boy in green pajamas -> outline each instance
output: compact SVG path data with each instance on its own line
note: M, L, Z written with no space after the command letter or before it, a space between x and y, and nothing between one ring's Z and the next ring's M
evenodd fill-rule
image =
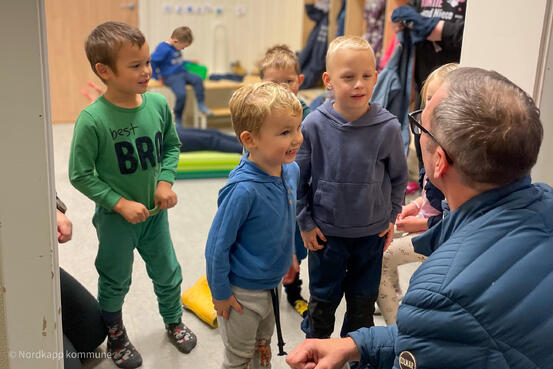
M86 53L93 70L107 86L106 92L80 113L75 126L69 163L70 182L80 191L96 203L96 210L92 220L100 243L95 265L99 274L98 297L109 333L107 346L108 352L119 368L136 368L142 364L141 356L128 339L122 319L122 304L131 282L133 255L135 247L145 262L148 274L152 280L159 307L170 341L182 352L189 353L196 346L196 337L181 321L182 308L180 298L181 270L174 251L169 231L167 209L176 206L177 197L172 188L178 160L180 144L167 103L161 95L146 92L151 72L149 46L140 30L123 23L105 22L92 31L85 44Z

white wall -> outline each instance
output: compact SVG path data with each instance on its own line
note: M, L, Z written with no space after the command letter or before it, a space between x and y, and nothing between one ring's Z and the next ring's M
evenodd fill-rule
M0 60L0 79L4 85L0 92L0 110L2 114L0 126L0 166L2 173L0 184L0 270L2 283L0 296L3 301L5 315L0 317L6 328L7 342L0 342L8 357L1 357L0 362L12 369L49 369L62 367L62 362L51 359L36 358L43 353L52 357L62 351L61 318L59 310L59 281L55 235L55 212L52 144L48 77L44 7L43 0L1 0L0 5L0 46L2 53Z
M267 48L277 43L286 43L294 50L299 50L301 44L304 1L294 0L189 0L185 1L173 0L139 0L139 23L141 30L146 34L152 52L158 43L168 39L175 27L186 25L192 29L194 36L194 43L182 52L186 59L197 60L208 67L208 73L230 73L230 62L238 60L247 71L251 72L257 60L261 58ZM214 11L206 12L204 6L209 3L213 9L222 8L223 12L220 16ZM194 14L189 14L186 10L187 5L194 9ZM243 9L246 13L237 16L237 9ZM167 5L172 10L168 13L163 10ZM180 15L177 11L180 6L184 11ZM197 8L203 9L203 14L198 14Z
M542 112L541 116L545 134L538 162L532 173L533 180L546 182L553 185L553 169L550 164L553 154L553 111L547 104L551 104L553 93L551 83L553 83L551 51L547 60L551 34L550 20L552 8L550 0L515 1L495 0L468 0L461 61L462 66L473 66L494 70L506 76L534 97Z
M549 1L549 6L547 14L548 18L548 28L545 33L544 44L548 45L547 50L544 49L543 53L544 58L542 67L538 74L542 77L540 86L538 85L537 97L540 102L541 116L545 127L544 136L544 142L541 148L538 163L534 169L533 174L534 179L546 182L553 186L553 167L551 164L553 157L553 107L551 103L553 100L553 2Z

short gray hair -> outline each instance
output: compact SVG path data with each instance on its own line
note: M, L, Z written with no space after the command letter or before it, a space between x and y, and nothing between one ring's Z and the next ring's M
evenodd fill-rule
M435 106L431 120L431 130L453 159L454 165L467 184L501 186L527 175L536 162L543 137L543 128L540 119L540 112L533 100L527 93L499 73L478 68L468 68L464 67L450 72L444 81L447 96Z

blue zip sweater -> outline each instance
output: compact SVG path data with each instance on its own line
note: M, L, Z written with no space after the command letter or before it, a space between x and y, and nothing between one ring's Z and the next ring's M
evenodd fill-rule
M244 156L240 163L230 174L228 183L219 191L218 208L209 233L205 253L206 259L207 279L214 299L225 300L232 296L231 285L250 290L259 290L275 288L291 266L294 244L296 194L299 175L299 169L296 163L283 165L281 177L270 176Z
M553 368L553 352L550 347L553 340L553 234L553 188L543 184L531 184L529 176L505 186L482 193L466 202L425 233L413 239L414 251L430 256L412 276L408 290L398 311L397 326L374 327L350 333L360 350L362 363L370 364L372 368L402 368L397 358L403 351L409 351L414 358L418 369L434 368L462 369L466 368L499 369Z
M151 55L152 77L158 80L160 75L164 78L174 74L185 70L184 63L185 61L182 57L181 51L176 49L174 46L164 41L157 46L155 50Z
M371 103L369 111L355 122L347 122L332 106L334 100L328 100L305 118L302 124L302 130L304 141L295 159L300 168L300 182L298 190L298 222L301 230L311 230L317 225L325 235L352 238L374 235L386 229L390 222L394 222L401 209L408 177L406 159L403 153L400 126L395 116L376 103Z

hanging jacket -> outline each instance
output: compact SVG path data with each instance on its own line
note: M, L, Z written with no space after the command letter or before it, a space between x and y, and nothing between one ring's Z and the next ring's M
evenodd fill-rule
M304 80L299 89L311 88L319 82L326 67L325 60L327 50L328 36L328 12L317 7L313 4L306 4L305 7L308 17L316 23L309 36L305 47L300 53L298 57L300 68L304 76Z
M424 41L433 30L440 19L439 17L427 18L422 16L413 8L406 5L396 8L393 12L391 18L393 22L404 22L405 26L410 30L411 40L414 44Z
M377 102L388 111L396 116L400 122L404 153L407 154L410 138L408 116L411 96L412 74L414 59L414 48L410 41L410 34L407 29L397 34L398 45L383 71L378 75L378 79L371 98L371 102Z

